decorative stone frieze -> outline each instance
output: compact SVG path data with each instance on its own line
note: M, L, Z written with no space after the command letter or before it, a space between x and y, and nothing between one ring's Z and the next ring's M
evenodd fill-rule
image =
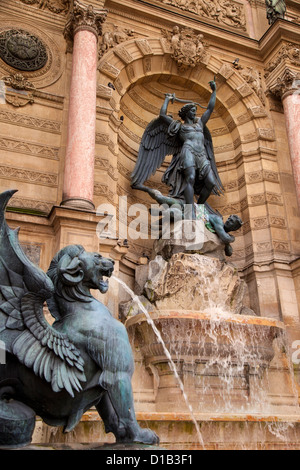
M56 187L58 183L58 179L56 174L36 171L34 170L29 170L22 168L18 168L1 165L0 168L0 178L8 179L30 183L38 184L46 186Z
M151 55L153 54L153 51L147 39L139 39L135 41L135 42L141 52L144 56Z
M0 122L3 122L16 125L39 130L40 131L48 132L58 134L61 132L61 122L48 119L39 118L26 114L13 112L5 110L0 107Z
M209 2L201 0L192 2L188 0L160 0L162 3L174 6L180 9L200 16L221 24L239 29L240 30L246 30L246 21L244 7L236 2L229 1L225 2L218 0Z
M0 136L0 149L2 150L20 153L32 156L36 156L53 160L59 160L59 147L55 147L48 145L43 145L39 143L31 142L15 138L11 138L4 136Z
M23 3L27 5L33 5L41 9L46 9L53 13L58 14L63 13L67 13L69 9L71 2L71 0L19 0Z

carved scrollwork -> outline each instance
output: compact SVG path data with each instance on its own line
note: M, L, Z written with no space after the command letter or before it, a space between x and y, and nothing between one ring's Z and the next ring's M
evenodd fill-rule
M29 104L33 104L34 100L33 93L35 89L34 85L21 74L17 73L9 76L2 77L2 82L6 85L6 89L4 95L5 101L15 107L23 107Z
M6 85L13 88L17 90L32 90L35 88L34 85L21 74L19 73L13 75L2 77L2 79Z

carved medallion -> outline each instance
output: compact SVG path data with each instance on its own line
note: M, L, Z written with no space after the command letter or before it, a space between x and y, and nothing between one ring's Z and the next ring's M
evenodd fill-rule
M35 36L23 30L17 30L12 29L1 32L0 36L0 56L3 61L10 66L18 70L27 71L35 71L40 69L47 63L48 57L46 48L42 42Z

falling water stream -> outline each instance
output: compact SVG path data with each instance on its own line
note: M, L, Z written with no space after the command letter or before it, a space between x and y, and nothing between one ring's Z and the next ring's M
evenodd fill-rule
M152 328L158 340L161 344L163 348L165 354L169 362L170 366L179 385L183 395L186 404L190 412L191 417L196 429L199 441L204 451L205 447L202 435L197 421L194 415L193 409L189 402L188 398L185 392L183 383L180 378L177 371L176 366L171 357L170 353L166 347L164 342L159 331L155 325L149 313L144 306L138 297L127 285L125 282L113 275L112 279L116 280L126 291L131 297L133 301L137 303L139 307L145 315L148 323Z

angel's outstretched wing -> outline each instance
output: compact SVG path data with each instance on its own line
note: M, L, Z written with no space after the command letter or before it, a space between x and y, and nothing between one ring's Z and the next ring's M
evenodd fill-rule
M178 152L182 146L182 143L177 134L168 132L170 126L161 116L151 121L146 128L142 137L137 160L135 167L131 176L132 186L143 184L150 176L154 174L164 161L167 155L172 155Z
M216 164L213 147L212 138L209 130L206 125L205 125L203 129L204 137L204 141L206 152L211 164L211 167L215 177L216 184L213 190L212 189L212 194L219 195L224 194L224 188L219 175Z
M32 369L35 374L51 384L53 391L57 392L66 389L70 395L74 397L74 390L78 391L82 389L81 383L86 380L83 367L84 363L79 351L72 343L67 336L57 331L47 322L43 313L43 303L52 297L54 289L51 279L40 269L28 260L21 247L18 240L18 230L13 230L8 227L5 218L5 207L15 191L6 191L0 195L0 340L4 341L7 352L17 357L19 361L27 367Z

